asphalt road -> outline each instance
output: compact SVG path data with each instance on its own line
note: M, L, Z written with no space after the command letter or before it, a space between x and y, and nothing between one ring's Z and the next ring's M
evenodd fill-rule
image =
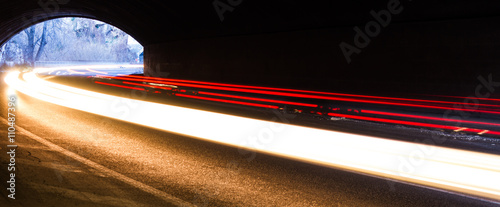
M9 158L7 154L7 124L2 120L0 131L3 137L0 141L1 157L0 179L3 184L0 202L12 206L167 206L183 204L192 204L200 206L494 206L493 203L450 193L344 171L262 154L258 154L252 159L249 155L235 148L127 123L43 102L27 96L20 94L16 114L16 123L18 128L16 156L16 200L8 198L7 183ZM7 86L1 81L0 116L5 120L7 111Z

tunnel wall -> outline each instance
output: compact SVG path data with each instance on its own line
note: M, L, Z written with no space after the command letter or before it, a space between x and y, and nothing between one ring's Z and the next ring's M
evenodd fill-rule
M272 1L259 0L249 1L211 0L204 1L124 0L42 0L38 1L26 0L11 1L0 0L0 43L4 43L16 33L36 23L53 18L71 16L94 18L116 26L128 33L145 46L145 71L147 75L224 82L333 91L368 91L437 92L453 92L470 93L478 83L478 76L492 74L492 78L498 79L498 25L500 14L500 1L480 0L445 0L441 1L425 0L371 0L333 1L329 0L305 1L282 0ZM392 5L393 9L390 24L373 37L368 45L360 49L360 54L352 54L352 62L348 64L339 46L342 41L353 46L355 34L354 26L363 27L374 19L371 11L379 12L390 9Z
M480 83L478 77L492 75L493 80L500 80L500 30L498 17L485 18L396 23L381 28L379 35L373 37L368 45L358 54L353 53L349 64L339 46L342 41L353 46L356 33L352 26L346 27L253 35L234 36L169 42L160 44L145 45L145 67L146 75L185 79L244 84L331 91L354 91L374 93L381 91L424 93L461 93L465 95L473 93L476 85Z

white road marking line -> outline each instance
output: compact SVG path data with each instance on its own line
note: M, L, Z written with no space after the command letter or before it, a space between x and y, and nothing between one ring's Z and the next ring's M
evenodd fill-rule
M468 128L464 127L462 128L460 128L453 131L455 132L459 132L464 130Z
M159 190L146 184L140 182L112 170L92 161L80 156L57 145L43 138L36 135L17 125L16 128L18 131L22 133L55 151L72 158L96 170L108 175L110 177L114 178L137 188L142 190L147 193L151 194L165 201L173 204L177 206L196 206L192 204L171 195L165 192ZM3 123L7 124L8 122L4 117L0 117Z

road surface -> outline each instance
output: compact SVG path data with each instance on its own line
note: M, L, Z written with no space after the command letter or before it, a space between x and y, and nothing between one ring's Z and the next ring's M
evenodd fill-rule
M215 206L495 206L492 202L448 192L380 178L259 153L252 157L247 153L236 148L108 118L52 104L18 93L16 116L17 135L16 140L16 185L15 200L7 198L9 191L1 190L2 202L14 206L174 206L180 205ZM0 99L2 120L0 132L7 135L7 88L3 80ZM8 139L0 139L2 168L0 170L0 180L9 180L7 149Z

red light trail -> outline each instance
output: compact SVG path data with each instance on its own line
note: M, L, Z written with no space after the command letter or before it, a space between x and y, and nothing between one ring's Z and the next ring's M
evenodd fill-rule
M310 110L310 114L342 117L360 120L403 125L421 127L432 128L483 134L500 135L500 132L482 129L478 129L461 126L452 126L432 123L432 121L437 122L448 122L464 124L468 124L483 125L495 127L500 127L500 124L477 121L433 117L431 116L414 115L402 113L395 113L372 110L345 108L347 114L343 114L340 108L336 107L330 108L316 104L282 100L246 96L195 90L198 89L204 89L244 93L248 93L277 96L281 98L289 97L310 99L315 100L326 100L359 103L424 108L482 113L495 114L500 114L500 111L462 108L458 107L438 106L433 104L455 104L459 102L451 102L432 100L426 100L399 98L371 96L350 94L333 93L266 87L204 82L200 81L184 80L136 76L137 75L119 76L117 77L111 76L96 75L100 77L118 80L122 80L123 84L146 87L171 91L174 96L210 101L274 109L279 109L280 106L257 103L252 103L251 101L302 107L315 108ZM184 87L195 88L192 90L176 89L169 87L138 83L135 83L139 81L144 82ZM416 121L397 120L384 118L386 116L414 119L430 123L424 123ZM127 88L138 90L145 89L113 84L104 84L105 85ZM496 107L500 107L499 105L483 104L480 106ZM304 108L297 108L295 112L302 112ZM386 100L391 100L406 101L406 103L391 101ZM229 99L237 99L246 101L227 100ZM340 113L329 113L333 111L341 112ZM359 98L348 98L344 96L355 97ZM382 116L382 118L378 117L370 117L373 116ZM421 102L419 103L407 103L409 102ZM349 114L350 113L356 113L356 115ZM102 82L95 82L101 84Z
M163 81L147 80L133 78L119 77L97 75L101 77L119 80L140 81L147 81L153 83L169 84L187 87L200 88L216 90L220 90L238 92L250 93L280 96L295 97L299 98L318 99L339 101L375 104L388 105L409 107L428 108L435 109L460 111L475 112L487 113L492 114L500 114L499 111L472 109L453 107L440 106L417 104L403 103L386 101L370 100L349 98L333 97L326 96L314 95L295 93L268 91L251 89L237 88L232 88L219 86L201 85L197 84L181 83Z
M107 83L96 81L95 83L103 85L105 85L117 87L129 89L138 90L144 91L145 89L143 88L131 87L120 85Z
M280 107L276 106L262 104L259 104L244 102L228 100L223 99L219 99L204 97L195 96L182 94L175 94L176 96L189 98L205 100L220 102L231 103L235 104L252 106L259 107L268 108L277 109Z
M151 102L110 95L64 85L41 79L33 72L24 73L12 72L3 80L16 91L46 102L130 123L204 140L290 159L381 177L398 180L405 183L411 183L487 199L497 200L500 195L500 164L498 155L454 149L447 147L388 139L370 136L268 121L165 104ZM491 134L500 135L500 132L480 129L407 121L334 113L326 113L329 115L369 121L470 132L481 134ZM273 133L273 143L262 147L246 141L249 137L249 132L258 133L260 129L267 129L270 125L280 129L287 128L282 133ZM136 110L131 110L128 116L124 116L109 109L109 106L118 101L130 103L139 106ZM402 170L394 160L412 161L417 158L419 163L419 170ZM183 94L173 90L164 93L182 97L227 102L227 100ZM98 82L96 84L139 90L146 89L110 83ZM303 109L316 114L325 114L317 108ZM276 108L279 106L261 105L260 107ZM419 158L416 152L426 153ZM189 88L185 93L193 93ZM356 113L353 108L349 113ZM338 111L345 110L341 106Z
M388 119L378 118L359 116L334 113L328 113L329 116L342 117L353 119L361 120L378 122L396 124L414 126L432 128L445 129L449 130L453 130L464 129L460 131L464 131L477 133L487 131L488 134L500 135L500 132L484 130L485 129L472 129L468 128L462 129L465 127L450 126L444 125L432 124L416 122L404 121Z
M434 100L413 99L403 98L389 97L375 96L361 95L340 93L322 92L305 90L291 89L277 88L269 87L253 86L243 85L229 84L208 82L187 80L173 79L161 78L155 77L151 77L132 75L120 75L126 77L130 77L145 80L145 81L150 80L160 80L178 83L192 83L206 85L220 86L242 88L265 90L283 91L304 93L315 94L329 95L336 96L343 96L364 98L377 99L397 100L401 101L420 102L424 102L440 104L451 104L466 105L465 103L461 102L440 101ZM500 105L486 104L480 104L479 102L478 106L484 106L491 107L500 108Z
M394 116L411 118L422 119L435 120L439 121L463 123L475 124L486 125L496 126L500 126L500 124L490 123L485 122L471 121L455 119L439 118L435 117L423 116L413 115L397 113L382 112L378 111L366 110L362 110L362 113L373 114L379 115Z

